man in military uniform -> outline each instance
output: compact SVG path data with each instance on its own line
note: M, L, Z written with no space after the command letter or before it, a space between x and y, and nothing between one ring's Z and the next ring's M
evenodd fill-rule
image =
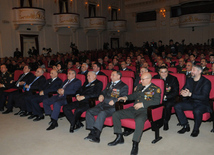
M177 70L177 73L182 73L182 70L186 68L185 62L184 58L180 58L179 61L179 65L176 66Z
M184 71L180 72L186 75L186 78L191 78L191 73L193 64L191 63L193 62L188 61L190 62L187 62L186 66L186 70L182 70Z
M132 94L127 96L121 97L118 98L118 102L120 100L124 100L125 103L127 99L128 100L135 100L134 105L134 106L129 108L118 111L113 114L114 133L117 135L116 139L112 142L108 143L109 146L115 146L115 145L124 143L124 141L121 128L121 119L132 118L130 119L135 119L136 125L135 131L133 137L133 145L131 153L132 155L136 155L138 152L138 145L140 141L143 132L144 124L147 119L147 108L152 105L156 105L160 103L161 93L161 92L160 88L155 85L151 82L152 77L150 73L143 73L141 77L141 81L142 83L138 85L137 90Z
M100 102L98 105L86 111L86 128L91 131L90 132L88 136L84 139L89 139L89 141L99 143L100 141L100 136L106 117L110 117L115 111L115 103L117 102L117 98L121 97L122 96L128 95L128 86L124 83L121 81L122 73L118 71L113 71L111 74L111 81L101 93L101 94L98 99ZM96 116L97 115L96 121L94 117L95 116Z
M11 81L13 80L12 74L11 74L6 70L8 70L6 66L7 65L1 65L0 81L0 96L2 95L3 91L11 87L9 86L11 85L10 82ZM4 111L4 103L0 103L0 111Z

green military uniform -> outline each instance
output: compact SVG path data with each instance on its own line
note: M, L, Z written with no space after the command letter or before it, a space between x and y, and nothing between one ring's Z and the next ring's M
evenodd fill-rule
M143 87L141 83L137 86L137 90L132 94L127 96L128 100L135 100L134 105L138 103L143 103L143 107L137 110L136 111L134 107L132 107L118 111L113 114L114 132L114 133L121 134L122 134L121 123L121 119L129 118L134 119L136 124L135 131L133 137L133 141L138 142L140 141L143 131L145 121L147 120L147 108L152 105L156 105L160 104L161 95L161 91L159 87L158 87L152 83L150 83L152 84L148 87L142 92L143 88L144 90L144 85Z

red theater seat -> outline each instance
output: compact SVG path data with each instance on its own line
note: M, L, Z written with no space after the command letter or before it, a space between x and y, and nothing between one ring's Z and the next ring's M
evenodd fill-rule
M214 79L212 75L203 75L204 77L211 81L211 89L210 94L209 96L212 109L214 112ZM213 111L212 114L211 114L207 112L203 114L202 121L208 121L210 118L214 121L213 118L210 117L213 117ZM188 110L184 112L187 118L194 119L194 116L192 111ZM214 132L214 122L213 123L213 127L211 131L212 132Z
M157 79L152 79L152 83L153 83L159 87L160 87L161 91L161 98L160 105L157 105L148 107L147 111L148 115L148 120L145 122L144 127L144 131L150 128L155 132L155 139L151 142L154 143L155 143L161 139L163 138L159 136L159 130L163 123L162 120L163 110L163 106L161 105L163 97L164 91L164 84L163 80ZM135 129L135 120L133 119L122 119L121 122L122 126L125 127L133 129Z
M133 71L121 71L122 75L122 77L132 77L134 80L135 76L135 75Z
M177 68L173 67L168 67L168 71L170 71L174 73L177 73Z

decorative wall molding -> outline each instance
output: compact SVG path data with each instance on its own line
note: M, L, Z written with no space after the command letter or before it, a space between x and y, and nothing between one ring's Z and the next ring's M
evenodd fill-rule
M119 20L115 21L108 21L108 25L107 23L108 29L109 31L113 31L122 32L126 31L126 22L128 21L124 20Z
M188 27L203 26L208 25L210 22L210 13L201 13L199 14L193 14L183 15L179 17L179 23L180 27Z
M36 25L38 26L39 24L38 30L41 30L42 28L45 24L45 10L41 8L13 8L13 18L14 28L17 29L19 28L19 25Z
M213 23L214 23L214 13L211 14L211 18L210 22Z
M64 14L64 13L62 14L54 14L54 17L55 23L54 27L61 28L65 27L75 29L79 28L79 14L73 13L68 13ZM54 29L58 31L58 29L54 28Z
M106 29L106 18L104 17L85 17L84 20L84 29L93 30L102 30Z

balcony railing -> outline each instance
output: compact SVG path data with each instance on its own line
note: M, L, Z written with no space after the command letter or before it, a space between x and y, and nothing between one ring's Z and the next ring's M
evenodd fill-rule
M13 12L14 26L15 24L17 28L18 26L23 24L38 25L41 27L41 26L45 25L45 10L41 8L23 7L24 8L17 7L13 8Z
M107 26L108 24L108 30L111 31L123 32L126 31L126 20L109 20Z
M87 30L102 30L106 29L106 18L104 17L85 17L84 20L84 28Z
M79 14L75 13L56 13L54 14L55 20L55 28L60 28L65 27L70 28L76 30L78 27L79 29Z

